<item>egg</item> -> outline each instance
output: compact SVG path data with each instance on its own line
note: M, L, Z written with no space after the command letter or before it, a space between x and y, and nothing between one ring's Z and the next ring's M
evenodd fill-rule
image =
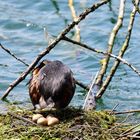
M38 119L42 117L44 117L40 114L35 114L34 116L33 114L32 120L33 122L37 122Z
M59 119L50 115L49 115L46 117L48 126L51 126L59 123Z
M46 118L42 117L37 120L37 124L45 126L48 125L48 120Z

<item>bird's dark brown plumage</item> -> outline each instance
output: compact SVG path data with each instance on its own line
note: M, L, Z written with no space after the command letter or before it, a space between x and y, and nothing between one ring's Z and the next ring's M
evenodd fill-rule
M35 108L40 108L51 107L60 108L58 109L65 108L69 104L74 94L75 90L75 80L74 80L72 71L65 65L60 61L50 61L44 60L46 61L42 61L34 70L32 74L32 77L29 83L29 93L32 103Z

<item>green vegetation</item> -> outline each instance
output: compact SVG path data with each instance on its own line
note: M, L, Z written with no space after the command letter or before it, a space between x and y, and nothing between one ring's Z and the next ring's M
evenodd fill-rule
M10 139L29 140L27 139L36 140L73 140L74 138L77 140L81 138L83 140L94 140L92 139L99 140L109 140L114 138L118 138L119 134L120 134L125 131L129 127L122 126L117 124L115 116L111 115L109 115L109 113L105 111L93 111L85 112L79 109L77 109L70 108L62 111L49 111L41 113L45 116L49 115L47 114L52 114L60 119L60 123L53 126L45 126L47 127L40 126L36 126L30 123L26 122L11 115L7 113L6 115L0 115L0 140ZM29 120L31 120L33 113L32 111L19 110L11 112L15 114L15 115L20 116Z

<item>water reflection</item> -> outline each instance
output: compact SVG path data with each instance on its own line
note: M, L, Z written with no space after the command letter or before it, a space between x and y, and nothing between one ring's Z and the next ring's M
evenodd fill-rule
M69 24L68 23L68 19L66 19L66 17L60 13L60 11L58 3L56 0L51 0L52 4L56 10L56 14L61 18L64 20L65 25Z

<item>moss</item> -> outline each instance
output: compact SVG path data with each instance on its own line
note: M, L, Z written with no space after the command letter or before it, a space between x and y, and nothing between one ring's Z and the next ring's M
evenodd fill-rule
M48 126L44 127L38 126L34 126L28 123L21 120L15 118L10 115L0 115L0 140L10 139L31 140L70 140L77 139L77 140L81 138L83 140L94 140L92 139L99 140L108 140L113 139L118 137L118 134L122 133L126 128L125 129L120 127L114 128L116 119L115 116L109 115L109 113L104 111L93 111L85 112L79 109L78 109L71 108L60 111L49 111L41 113L45 116L49 115L47 114L52 114L60 119L60 123L56 125L48 127ZM25 110L18 109L11 113L17 114L21 116L30 120L33 114L33 112Z

